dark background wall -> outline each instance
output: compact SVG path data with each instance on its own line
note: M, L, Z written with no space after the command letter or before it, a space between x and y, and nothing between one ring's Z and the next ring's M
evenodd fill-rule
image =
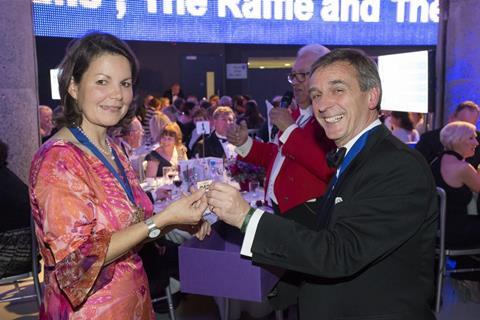
M248 79L242 80L225 80L226 63L247 63L249 57L294 57L300 46L280 45L209 44L151 42L127 41L136 54L141 66L140 81L137 86L137 93L141 95L148 93L160 96L174 82L178 82L182 85L185 94L194 94L201 98L206 95L205 86L205 71L215 71L215 92L220 95L248 94L258 101L262 108L264 99L271 99L274 95L282 94L291 87L285 79L291 69L248 69ZM63 38L36 37L37 57L38 61L39 95L40 103L54 107L60 102L51 100L50 77L49 70L55 68L60 62L71 39ZM373 56L394 53L421 50L434 50L433 46L411 47L388 47L358 47Z

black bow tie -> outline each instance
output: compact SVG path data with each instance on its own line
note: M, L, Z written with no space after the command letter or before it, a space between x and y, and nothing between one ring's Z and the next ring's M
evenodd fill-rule
M221 143L225 143L229 140L223 138L218 138Z
M327 153L326 158L328 166L332 168L338 168L342 162L346 153L347 149L345 147L341 147L336 150L331 150Z

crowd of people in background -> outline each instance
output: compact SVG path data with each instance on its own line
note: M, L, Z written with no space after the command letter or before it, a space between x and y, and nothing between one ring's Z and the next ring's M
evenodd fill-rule
M213 114L219 106L231 108L236 123L246 122L247 127L259 141L267 142L271 140L268 135L268 126L266 108L258 105L257 101L246 95L223 96L213 95L208 98L199 99L192 94L185 97L178 82L174 82L170 88L164 92L164 96L158 97L151 94L146 94L137 100L143 103L137 103L136 112L136 119L140 122L143 129L142 137L132 143L143 145L149 148L159 143L160 134L166 125L170 123L177 123L182 136L181 141L186 150L188 159L197 156L193 151L198 150L197 145L205 137L196 131L196 122L205 121L209 122L209 133L202 133L207 136L215 130ZM398 138L403 142L416 144L420 139L420 135L428 131L425 119L425 114L412 112L388 111L382 111L381 118L385 126ZM43 143L56 132L55 117L61 116L61 105L54 112L48 105L39 105L40 133ZM118 130L110 133L116 139L121 138L127 131ZM272 97L271 102L274 107L279 107L281 96ZM288 109L294 116L298 106L293 103Z
M157 149L162 139L162 134L166 126L170 124L175 124L175 130L178 129L177 152L180 147L186 155L181 157L182 159L197 156L204 156L197 144L202 144L204 138L208 138L210 134L218 130L221 125L219 121L215 121L215 112L218 107L222 107L223 112L229 113L238 123L245 121L248 128L257 134L261 129L266 130L267 123L256 101L247 96L239 95L232 97L226 95L221 97L213 95L207 99L199 99L193 95L185 97L178 83L174 83L169 90L164 91L164 96L158 97L147 93L143 97L136 99L142 103L137 103L135 115L134 128L123 128L109 131L110 136L120 142L129 153L140 147L144 147L143 151ZM57 131L53 111L49 106L41 105L39 109L40 133L43 143ZM208 122L208 132L197 133L196 122ZM141 126L141 135L131 136L131 133L140 132L138 121ZM268 142L268 137L265 133L263 137ZM60 117L61 113L57 112L56 118ZM224 136L226 131L220 128Z

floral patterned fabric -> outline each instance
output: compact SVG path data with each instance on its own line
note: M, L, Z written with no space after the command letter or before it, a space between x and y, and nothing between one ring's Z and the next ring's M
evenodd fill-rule
M110 264L103 266L112 233L125 228L134 223L134 208L120 184L98 158L86 153L73 143L60 140L54 140L46 143L38 150L32 162L30 177L30 198L40 252L44 260L45 270L45 293L39 319L154 319L147 279L140 257L133 250ZM152 215L153 207L147 196L142 190L128 161L118 147L113 145L124 167L137 204L145 209L146 218Z

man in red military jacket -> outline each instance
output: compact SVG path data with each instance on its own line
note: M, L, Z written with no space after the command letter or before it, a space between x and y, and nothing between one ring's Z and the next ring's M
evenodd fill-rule
M330 51L321 45L307 45L299 50L293 67L288 79L293 88L295 100L299 108L291 114L287 108L273 108L270 113L271 122L279 128L278 139L278 144L255 141L249 137L245 124L231 128L227 135L228 140L235 145L240 160L266 167L267 178L265 186L267 200L270 199L277 214L293 213L296 207L313 205L316 199L324 194L333 171L327 164L325 160L326 153L334 147L334 143L327 139L323 130L313 116L308 91L308 82L310 67L317 59ZM315 208L311 207L310 211L315 212Z

